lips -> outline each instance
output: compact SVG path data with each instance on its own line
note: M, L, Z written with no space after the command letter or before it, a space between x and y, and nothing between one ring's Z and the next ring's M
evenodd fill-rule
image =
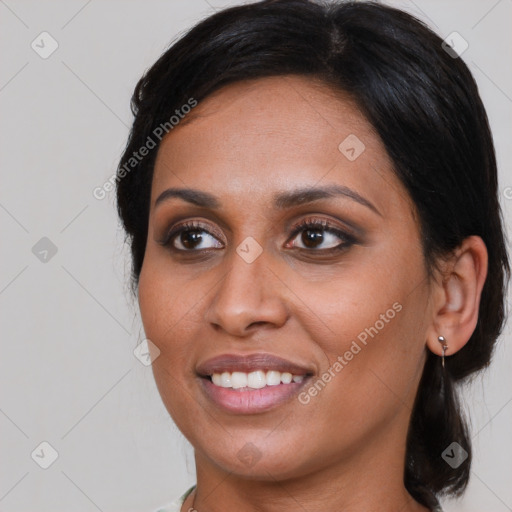
M231 372L243 372L248 373L259 370L267 371L272 370L283 373L287 372L293 375L311 375L314 373L313 369L270 354L258 353L257 354L245 355L223 354L199 364L196 370L198 374L203 377L207 377L211 376L215 373Z
M244 355L224 354L208 360L198 365L196 371L200 378L201 388L206 396L214 405L227 412L241 414L251 414L264 412L275 408L289 402L296 395L314 373L312 368L269 354L258 354ZM263 382L254 384L250 378L260 375ZM274 379L278 375L282 378L280 382ZM248 379L244 380L246 374ZM269 375L272 381L268 380Z

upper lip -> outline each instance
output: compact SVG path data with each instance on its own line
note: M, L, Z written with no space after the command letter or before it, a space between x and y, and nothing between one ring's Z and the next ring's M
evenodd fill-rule
M224 354L217 356L199 364L196 369L197 373L202 376L210 376L214 373L231 372L235 371L248 372L259 370L273 370L283 372L288 372L294 375L305 375L313 373L311 368L295 363L274 355L263 353L257 353L248 355Z

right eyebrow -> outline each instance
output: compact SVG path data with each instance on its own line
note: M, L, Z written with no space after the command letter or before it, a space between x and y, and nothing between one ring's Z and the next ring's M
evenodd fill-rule
M169 188L162 192L155 201L154 207L165 201L167 201L172 198L179 198L194 205L212 209L220 209L221 204L215 196L210 193L190 188Z

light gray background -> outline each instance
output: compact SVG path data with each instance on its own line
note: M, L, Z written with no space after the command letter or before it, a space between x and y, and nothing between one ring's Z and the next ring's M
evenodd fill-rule
M74 0L70 1L0 0L0 96L1 164L0 218L1 228L0 302L2 329L0 364L0 512L150 511L180 495L194 480L193 452L170 419L159 398L150 367L143 366L133 355L133 349L144 338L138 313L127 287L129 260L114 208L114 193L100 202L91 193L114 173L131 124L129 101L137 79L179 33L220 7L243 3L239 1L207 0L167 1ZM512 123L512 47L511 40L512 0L406 0L389 2L421 17L443 37L457 30L470 44L463 56L476 77L494 131L500 174L501 199L509 227L512 213L511 127ZM445 503L446 511L499 512L512 510L512 443L511 439L512 405L510 330L506 328L490 370L467 390L466 400L471 411L475 457L470 487L463 501ZM42 59L30 46L42 31L48 31L60 46L48 59ZM58 459L47 469L40 468L30 455L45 440L58 451ZM46 263L39 260L31 249L43 237L48 237L59 250Z

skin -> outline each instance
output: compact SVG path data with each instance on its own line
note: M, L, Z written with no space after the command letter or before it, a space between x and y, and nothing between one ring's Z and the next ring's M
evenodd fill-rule
M308 77L280 76L227 85L204 100L162 141L155 166L146 252L139 283L139 302L146 336L161 350L152 365L161 398L174 421L195 448L198 487L181 508L209 512L232 510L257 511L325 510L397 512L426 510L409 495L403 484L405 445L408 424L427 350L443 353L436 337L443 335L448 343L447 357L464 346L476 326L481 291L487 271L487 252L481 238L469 237L454 254L440 262L440 271L428 279L414 205L392 170L392 164L378 136L349 98ZM205 396L196 373L196 365L220 354L270 353L311 368L318 380L361 334L397 303L402 307L307 405L294 398L277 408L253 415L235 414L221 410ZM330 184L346 186L370 202L378 212L342 194L283 209L272 208L274 193ZM304 229L292 237L294 227L305 218L323 219L356 238L339 252L328 249L345 241L321 229L324 238L309 245ZM214 194L223 205L217 209L199 207L175 197L155 206L155 199L169 187L192 188ZM179 235L165 248L160 242L172 227L185 220L200 221L202 242L185 246ZM352 162L337 147L352 133L365 144L365 150ZM249 236L260 244L263 253L249 264L235 250ZM251 442L258 458L253 464L239 459L236 455Z

